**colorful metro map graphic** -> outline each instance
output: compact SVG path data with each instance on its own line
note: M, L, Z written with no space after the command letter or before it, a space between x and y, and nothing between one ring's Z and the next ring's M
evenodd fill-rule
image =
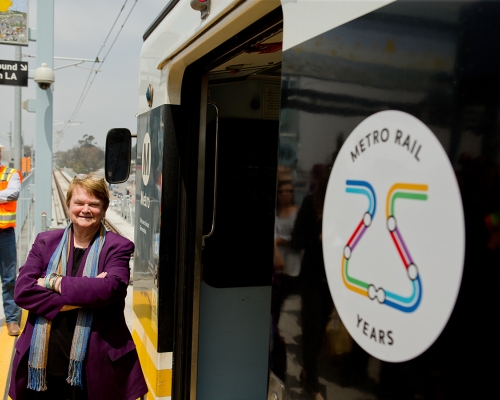
M386 290L381 287L377 288L375 285L349 275L349 263L353 253L374 219L377 207L377 201L375 192L371 184L365 181L357 180L346 180L346 192L365 196L368 200L368 207L366 212L345 246L342 258L342 276L344 285L350 290L372 300L376 300L381 304L406 313L411 313L419 307L422 297L422 282L415 262L411 255L409 250L398 227L395 211L396 200L401 199L407 200L426 201L428 185L422 184L396 183L389 189L386 200L386 214L387 228L412 285L412 292L409 296L403 295Z

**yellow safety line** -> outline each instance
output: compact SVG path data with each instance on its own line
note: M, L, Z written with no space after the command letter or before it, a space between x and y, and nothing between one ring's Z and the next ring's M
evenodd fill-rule
M1 392L5 394L8 390L7 383L9 380L10 367L13 356L14 347L16 338L8 335L7 331L7 327L5 323L0 329L0 384ZM5 398L5 395L2 397Z
M13 359L17 337L10 336L9 337L7 327L5 322L0 328L0 392L4 394L3 398L7 398L5 396L7 393L9 388L8 385L10 381L10 373L11 363ZM20 325L22 331L26 323L28 312L25 310L23 310Z

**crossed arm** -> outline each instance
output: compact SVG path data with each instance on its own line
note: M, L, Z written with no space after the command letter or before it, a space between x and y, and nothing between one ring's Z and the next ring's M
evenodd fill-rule
M54 287L53 291L62 294L62 287L61 283L63 278L64 277L60 276L55 279ZM59 310L60 312L69 311L78 308L82 308L78 306L68 305L63 305L63 307ZM46 288L46 278L44 277L40 277L37 281L38 286L40 286L44 288ZM99 274L94 278L105 278L107 274L107 272L103 272Z
M49 319L53 319L57 313L80 307L95 308L106 306L125 298L129 279L129 260L134 248L131 242L120 245L114 245L108 249L105 255L103 271L95 278L66 276L59 278L54 291L45 287L46 263L43 256L43 244L36 240L25 264L20 270L20 274L17 281L15 291L15 301L19 306Z

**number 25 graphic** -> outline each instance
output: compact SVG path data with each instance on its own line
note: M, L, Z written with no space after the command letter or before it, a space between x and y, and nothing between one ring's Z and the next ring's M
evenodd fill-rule
M428 185L422 184L396 183L388 191L386 202L386 216L387 228L405 268L409 279L412 284L413 290L410 296L406 297L383 289L382 287L378 288L374 285L353 277L349 275L349 261L357 245L366 231L370 226L374 218L377 206L376 193L369 182L357 180L346 180L346 192L365 196L369 199L368 209L344 248L342 260L342 276L344 284L348 289L372 300L376 299L379 303L407 313L415 311L421 302L422 294L422 284L417 267L408 249L398 228L395 213L395 200L400 199L427 201L427 195Z

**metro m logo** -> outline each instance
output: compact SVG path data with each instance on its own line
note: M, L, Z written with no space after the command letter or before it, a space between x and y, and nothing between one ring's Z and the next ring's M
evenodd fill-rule
M146 133L145 136L142 149L142 178L144 185L147 185L149 181L150 172L151 168L151 148L150 137L148 133Z

